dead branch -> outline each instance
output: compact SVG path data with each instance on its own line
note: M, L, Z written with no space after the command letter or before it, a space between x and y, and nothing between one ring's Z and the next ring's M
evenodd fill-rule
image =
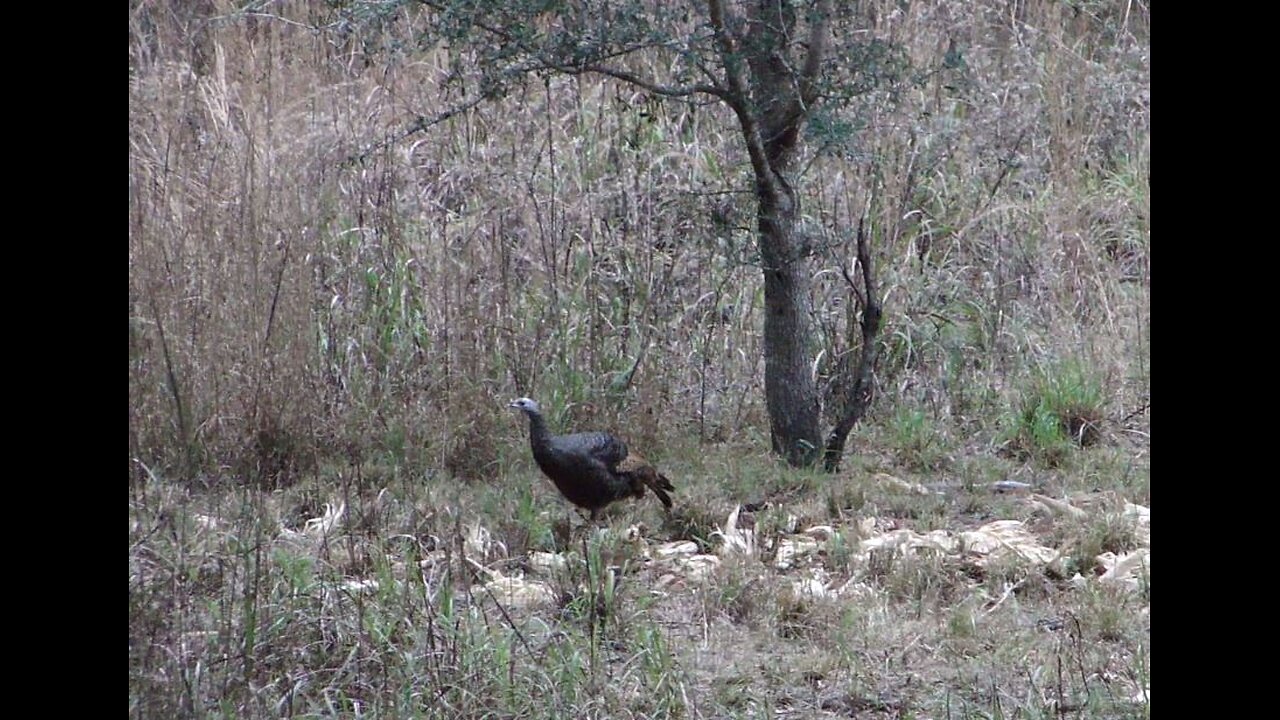
M842 459L846 440L853 428L864 416L873 398L874 390L874 369L878 354L877 337L880 329L882 316L882 304L877 290L868 239L865 234L865 213L859 222L856 251L857 261L861 268L861 288L856 284L845 269L843 273L851 291L863 304L860 323L862 343L854 381L844 400L844 415L833 429L828 437L824 452L824 467L827 472L837 472Z

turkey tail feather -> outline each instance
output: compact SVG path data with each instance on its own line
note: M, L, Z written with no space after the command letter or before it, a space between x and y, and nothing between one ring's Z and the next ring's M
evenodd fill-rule
M666 476L656 472L651 475L645 475L645 484L650 488L662 503L666 509L670 509L673 503L671 496L665 491L670 490L674 491L674 487Z

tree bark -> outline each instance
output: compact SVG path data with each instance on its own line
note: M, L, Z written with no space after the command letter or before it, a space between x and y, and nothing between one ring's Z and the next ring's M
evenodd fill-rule
M820 398L810 365L812 358L812 332L810 278L805 244L797 232L798 205L794 192L783 180L770 187L758 187L758 229L765 298L764 339L766 404L770 420L772 450L793 466L806 467L815 463L822 453Z

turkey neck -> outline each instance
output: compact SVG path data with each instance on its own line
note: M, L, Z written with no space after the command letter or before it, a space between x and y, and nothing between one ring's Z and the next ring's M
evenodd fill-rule
M548 431L544 420L540 413L534 412L528 413L530 424L530 442L535 455L535 459L539 459L543 453L550 450L550 434Z

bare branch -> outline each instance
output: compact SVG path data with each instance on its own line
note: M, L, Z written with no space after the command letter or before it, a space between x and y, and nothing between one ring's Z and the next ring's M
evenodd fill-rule
M882 308L875 281L869 246L864 227L866 215L860 218L857 234L856 258L861 267L862 285L860 294L847 270L842 272L853 293L863 301L861 324L861 345L858 363L853 384L845 398L843 415L828 437L824 452L824 468L829 472L838 471L848 435L865 414L874 396L874 368L878 355L877 337L881 326Z
M701 93L715 96L726 101L728 97L728 90L713 84L698 84L690 86L674 86L662 85L645 79L631 72L596 64L588 64L580 66L557 66L550 68L573 74L594 73L614 78L636 86L655 94L670 97L684 97Z
M447 121L458 115L466 112L498 95L501 87L501 83L493 83L472 98L432 116L418 116L403 129L390 135L370 145L360 152L347 158L347 164L363 162L371 156L416 134L423 132L436 125ZM540 68L540 65L526 63L508 68L499 75L505 79L515 77Z
M699 71L710 80L709 81L717 87L724 87L722 81L709 66L699 57L694 59L694 63Z
M803 68L800 75L800 102L806 112L816 98L818 90L817 79L826 56L830 39L830 26L833 13L833 5L831 0L819 0L815 11L810 29L809 45Z
M841 263L840 271L844 280L850 291L854 296L858 303L858 307L865 307L865 299L862 290L850 274L848 267Z

